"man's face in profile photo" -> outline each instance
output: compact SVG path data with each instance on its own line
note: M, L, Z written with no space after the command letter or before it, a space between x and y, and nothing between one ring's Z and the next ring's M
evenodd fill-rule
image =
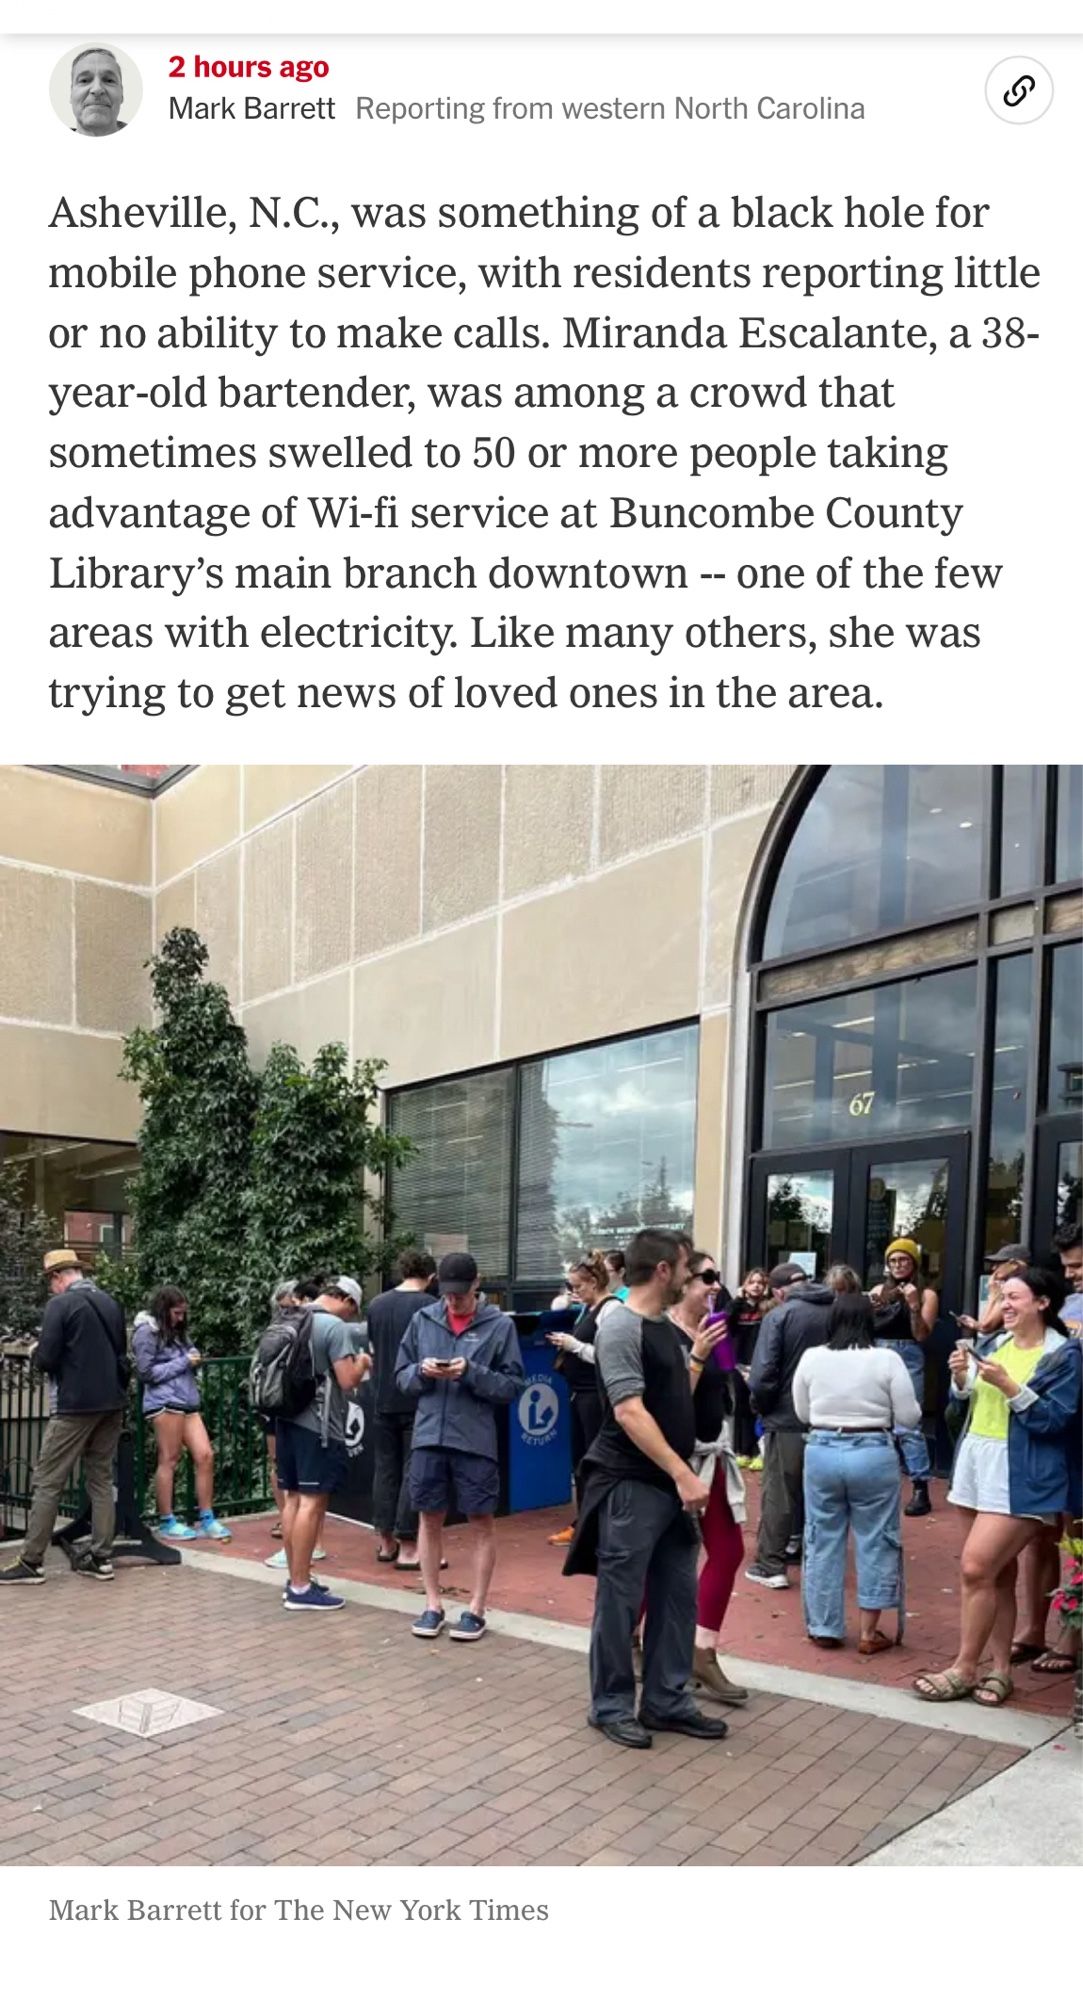
M77 131L84 136L110 136L120 128L119 112L123 101L123 85L119 64L108 50L92 48L81 52L72 65L70 101Z

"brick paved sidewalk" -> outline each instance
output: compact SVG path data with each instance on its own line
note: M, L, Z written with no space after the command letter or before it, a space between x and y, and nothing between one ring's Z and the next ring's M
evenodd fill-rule
M479 1646L417 1642L403 1614L352 1606L324 1620L284 1613L275 1589L209 1570L127 1568L107 1587L77 1579L54 1555L45 1589L5 1593L0 1619L5 1670L5 1753L0 1773L0 1863L568 1865L829 1865L852 1863L1018 1760L1020 1751L964 1736L765 1694L755 1695L720 1746L661 1736L650 1753L623 1752L587 1728L583 1656L491 1633ZM220 1708L220 1717L146 1741L72 1714L74 1708L153 1686Z
M847 1587L850 1643L844 1651L826 1652L810 1647L805 1632L799 1589L772 1593L747 1583L740 1572L725 1625L724 1652L738 1659L908 1690L916 1672L950 1665L958 1648L959 1560L964 1530L957 1510L946 1504L943 1481L935 1481L935 1511L930 1517L903 1521L908 1617L904 1646L865 1660L856 1653L856 1595L852 1574ZM498 1559L491 1600L493 1608L517 1611L565 1623L589 1624L593 1605L593 1579L562 1577L563 1550L549 1546L547 1536L567 1522L568 1509L504 1517L497 1520ZM330 1567L338 1577L416 1592L419 1580L377 1565L373 1533L352 1523L328 1519L325 1537ZM1073 1696L1071 1677L1045 1679L1024 1668L1017 1673L1012 1712L1071 1717ZM232 1521L234 1541L227 1545L199 1544L223 1559L261 1560L277 1546L268 1535L273 1515ZM446 1542L452 1565L445 1581L448 1602L465 1600L469 1586L468 1530L450 1529ZM760 1481L749 1479L750 1521L745 1533L748 1553L754 1552ZM885 1615L885 1630L894 1631L893 1614Z

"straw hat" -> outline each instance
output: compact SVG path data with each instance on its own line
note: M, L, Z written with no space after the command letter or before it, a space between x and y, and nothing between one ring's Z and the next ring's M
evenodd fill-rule
M47 1252L43 1260L43 1269L46 1277L65 1270L82 1270L82 1264L79 1256L75 1251L66 1248Z

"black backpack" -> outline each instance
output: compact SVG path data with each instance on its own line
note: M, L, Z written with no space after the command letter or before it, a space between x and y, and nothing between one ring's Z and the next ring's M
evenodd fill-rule
M250 1366L249 1395L252 1408L266 1417L294 1419L310 1406L316 1397L317 1383L312 1350L313 1314L306 1311L285 1315L269 1327L260 1337Z

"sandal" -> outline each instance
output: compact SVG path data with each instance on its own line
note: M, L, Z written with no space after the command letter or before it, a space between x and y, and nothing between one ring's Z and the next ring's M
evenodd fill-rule
M1029 1642L1015 1642L1010 1649L1010 1665L1019 1665L1032 1662L1045 1655L1047 1650L1044 1644L1037 1644Z
M982 1677L973 1690L973 1699L983 1707L998 1708L1006 1703L1014 1692L1014 1683L1009 1675L994 1672Z
M892 1649L894 1643L886 1633L876 1629L867 1639L860 1639L858 1646L858 1653L863 1656L870 1657Z
M913 1684L913 1690L921 1700L937 1703L942 1703L963 1699L972 1695L977 1684L968 1682L953 1668L943 1672L918 1675Z
M1075 1672L1079 1665L1079 1656L1054 1650L1044 1650L1040 1656L1032 1661L1032 1671L1042 1676L1057 1677Z
M391 1553L377 1549L376 1561L381 1565L398 1564L399 1548L397 1544L395 1548Z
M396 1570L403 1573L419 1573L421 1568L420 1558L412 1561L402 1561L396 1559L395 1564ZM441 1571L447 1570L449 1563L447 1558L442 1558L440 1564Z

